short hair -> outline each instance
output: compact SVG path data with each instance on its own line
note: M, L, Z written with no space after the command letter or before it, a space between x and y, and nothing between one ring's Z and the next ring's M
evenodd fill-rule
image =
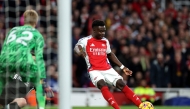
M26 10L23 15L24 15L24 24L29 24L33 25L37 23L38 19L38 15L36 11L34 10L29 9L31 10Z
M105 25L104 21L100 20L94 20L92 24L92 28L99 26L105 26Z

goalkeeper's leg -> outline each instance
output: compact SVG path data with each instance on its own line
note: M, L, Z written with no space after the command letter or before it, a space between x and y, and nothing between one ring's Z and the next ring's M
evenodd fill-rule
M9 81L5 84L7 85L3 88L2 95L0 97L0 104L6 109L6 108L9 109L19 109L25 106L26 105L27 105L26 99L25 98L28 92L34 88L30 87L30 86L29 82L28 84L26 84L17 79L13 79L12 81Z
M27 105L27 102L25 98L17 98L15 99L10 103L7 105L6 109L19 109Z

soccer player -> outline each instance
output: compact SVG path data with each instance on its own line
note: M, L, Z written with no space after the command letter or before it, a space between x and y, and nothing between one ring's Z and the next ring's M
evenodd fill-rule
M46 79L45 64L43 58L43 53L44 41L43 37L35 27L38 21L38 15L36 11L32 10L26 10L24 13L24 21L25 25L12 28L9 32L5 39L1 53L0 60L0 76L1 82L6 83L6 84L3 89L2 93L0 97L0 103L1 105L6 106L6 105L11 109L19 109L27 104L25 97L29 91L30 92L35 87L37 100L39 104L38 104L40 109L44 109L45 107L45 98L43 88L43 79ZM35 57L37 59L33 59L31 52L34 51Z
M120 62L112 51L111 51L109 42L104 36L106 31L105 24L103 21L99 20L95 20L92 24L92 28L93 30L92 35L83 38L79 40L77 44L75 46L74 51L85 58L88 68L89 75L92 82L98 89L100 89L103 96L108 103L115 109L120 109L113 96L110 92L107 85L105 84L107 83L116 87L120 89L125 95L128 99L129 99L138 107L140 106L141 102L140 100L128 86L123 82L123 78L112 68L108 60L108 59L115 63L115 64L121 68L126 75L132 75L132 71L127 68Z

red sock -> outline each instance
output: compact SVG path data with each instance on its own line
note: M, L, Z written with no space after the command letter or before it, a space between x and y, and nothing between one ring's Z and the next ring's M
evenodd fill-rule
M138 108L141 103L140 99L136 96L132 90L127 86L125 86L122 90L122 91L125 95L125 96L131 100Z
M115 109L120 109L113 96L110 92L107 86L105 86L101 88L101 92L106 101Z

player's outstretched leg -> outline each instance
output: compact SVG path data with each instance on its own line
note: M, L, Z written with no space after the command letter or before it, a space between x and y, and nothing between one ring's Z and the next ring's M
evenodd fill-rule
M97 87L100 89L103 96L108 103L115 109L120 109L113 96L109 90L109 89L106 84L104 80L99 80L97 83Z
M5 109L21 109L16 102L12 103L11 103L7 105Z
M24 98L16 98L11 102L10 102L12 98L7 98L4 96L5 97L1 96L0 99L0 103L3 107L3 109L20 109L25 106L27 105L26 99Z
M9 104L9 109L20 109L25 106L27 105L26 99L24 98L17 98L13 100L14 101Z
M125 95L128 99L129 99L138 107L139 107L141 103L140 99L136 96L132 90L126 85L125 84L123 81L124 80L119 79L116 83L116 87L120 89Z

